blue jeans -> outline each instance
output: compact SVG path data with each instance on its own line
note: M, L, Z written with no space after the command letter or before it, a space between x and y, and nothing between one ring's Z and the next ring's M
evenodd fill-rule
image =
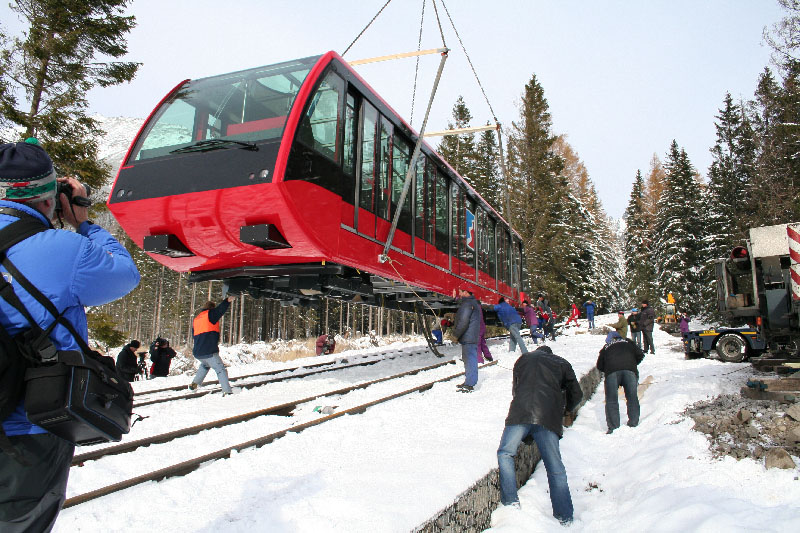
M524 341L519 333L520 329L521 323L515 323L508 326L509 334L510 332L509 347L509 352L514 352L516 348L516 345L519 345L521 352L526 352L526 347Z
M478 344L462 344L461 347L462 353L462 357L465 367L465 385L472 386L476 385L478 378L478 365L477 360L478 348Z
M594 315L588 315L587 313L588 326L590 329L594 329L595 328Z
M229 383L227 371L218 353L214 353L210 357L204 358L198 358L200 365L192 382L200 386L206 376L209 370L213 368L216 373L223 392L227 393L231 393L231 387Z
M635 426L639 424L640 410L637 392L638 383L638 379L635 373L629 370L619 370L606 375L604 387L605 393L605 408L607 425L609 430L616 430L620 425L620 420L618 394L619 385L624 388L627 403L628 425Z
M558 435L543 426L536 424L519 424L505 427L497 453L498 459L501 496L501 501L505 506L519 501L517 492L516 479L516 472L514 458L521 442L527 435L532 434L542 459L547 475L553 512L553 516L563 522L573 521L573 507L566 472L561 458Z
M641 331L633 331L631 332L632 338L639 348L643 347L642 346L642 336Z
M435 338L437 344L442 344L443 340L442 330L433 330L432 333Z
M533 341L534 345L538 345L538 343L537 339L541 339L544 340L545 336L537 331L537 328L531 328L530 330L530 334Z

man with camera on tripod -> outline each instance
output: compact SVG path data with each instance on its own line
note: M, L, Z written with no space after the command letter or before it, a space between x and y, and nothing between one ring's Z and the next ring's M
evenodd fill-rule
M85 186L74 178L56 178L52 161L36 139L30 138L23 142L0 145L0 247L2 278L0 282L0 327L2 331L0 350L0 515L0 532L51 531L65 498L67 480L74 449L74 443L62 439L30 422L26 409L24 375L31 363L13 355L8 343L19 334L39 327L46 333L57 351L82 351L89 334L84 306L96 306L121 298L139 283L139 272L125 248L105 230L89 221ZM41 224L42 230L22 238L16 234L19 221ZM57 203L64 222L75 228L75 232L54 229L51 223ZM11 302L15 297L35 324ZM34 294L46 295L40 301Z

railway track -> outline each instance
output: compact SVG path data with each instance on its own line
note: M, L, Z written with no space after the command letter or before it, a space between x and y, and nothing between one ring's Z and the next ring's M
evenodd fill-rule
M75 506L149 481L159 481L170 477L183 476L195 470L205 463L230 457L231 453L250 448L264 446L290 433L299 433L308 428L334 420L345 415L363 413L370 407L416 392L421 392L432 388L435 384L451 380L464 375L462 371L398 392L306 422L288 427L265 435L163 468L68 498L64 504L64 508ZM375 384L440 367L455 362L451 359L437 364L326 393L253 412L152 437L79 455L73 460L73 466L107 455L122 453L150 444L168 441L216 427L221 427L268 414L289 414L299 405L322 397L340 395L351 391L368 387ZM481 365L481 368L496 365L497 361Z
M428 349L416 349L408 352L380 352L375 355L359 356L354 359L368 359L358 362L349 362L352 358L344 358L347 363L342 363L334 361L301 366L244 375L228 379L239 388L248 389L268 384L341 370L376 364L389 359L394 359L399 355L411 356L426 353ZM187 393L187 385L169 387L136 393L134 398L172 392L185 391L182 394L150 399L139 400L134 403L134 409L150 405L178 400L190 399L204 396L211 393L221 391L219 387L207 388L206 385L219 385L218 380L205 382L203 389ZM278 375L287 373L291 375L245 383L238 382L248 379ZM398 354L386 357L388 353Z
M447 360L429 366L416 369L351 386L319 394L246 413L157 435L94 450L73 456L72 466L81 465L87 461L97 460L105 456L131 452L138 448L156 444L168 442L175 439L196 434L208 429L219 428L253 419L262 416L270 415L275 416L290 416L297 406L317 399L346 394L353 391L363 389L375 384L435 369L456 362L453 360Z

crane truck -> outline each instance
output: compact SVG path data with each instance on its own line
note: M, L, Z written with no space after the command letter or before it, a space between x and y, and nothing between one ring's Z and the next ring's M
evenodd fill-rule
M683 339L686 358L709 356L713 353L722 361L739 362L759 355L800 359L800 222L770 226L751 228L745 245L735 247L728 257L715 261L717 307L730 326L688 332Z

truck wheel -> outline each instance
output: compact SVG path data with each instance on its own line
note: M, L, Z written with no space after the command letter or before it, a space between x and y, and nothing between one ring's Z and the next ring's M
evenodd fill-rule
M742 361L746 357L747 345L744 339L738 335L732 333L728 333L719 337L716 344L716 352L720 360L727 362L737 363Z

